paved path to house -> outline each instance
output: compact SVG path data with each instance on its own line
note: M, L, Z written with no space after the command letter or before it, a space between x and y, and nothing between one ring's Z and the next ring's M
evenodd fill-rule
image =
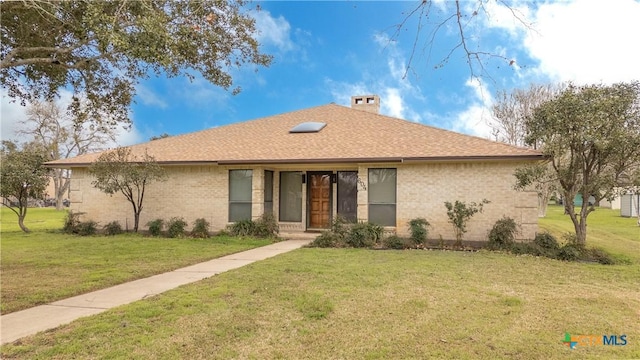
M0 344L12 342L20 338L69 323L78 318L97 314L114 307L126 304L159 294L182 285L191 283L261 260L294 250L307 244L312 240L288 240L222 257L176 270L70 298L8 314L0 317Z

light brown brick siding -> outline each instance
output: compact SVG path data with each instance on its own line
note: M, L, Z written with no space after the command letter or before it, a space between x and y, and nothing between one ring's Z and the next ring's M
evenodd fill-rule
M469 223L465 240L486 240L486 236L493 223L504 216L513 217L522 227L521 239L533 238L537 229L537 198L535 192L519 192L514 190L514 169L520 164L513 162L475 162L471 163L387 164L354 164L275 166L168 166L168 181L149 185L144 200L139 229L145 229L148 221L158 218L182 217L191 225L196 218L204 218L211 223L211 230L222 230L228 223L228 169L253 169L252 215L254 219L260 216L264 208L264 170L274 170L273 212L277 219L279 210L279 171L357 170L359 175L358 196L358 218L366 221L368 212L367 179L369 167L397 168L397 234L407 235L407 222L413 218L424 217L431 223L429 238L438 239L440 235L446 240L454 239L453 228L447 221L445 201L479 202L487 198L491 203L485 206L483 213L475 215ZM73 169L71 196L71 210L86 213L85 218L97 221L102 225L114 220L131 229L133 225L133 210L122 194L105 195L93 187L87 169ZM303 223L281 223L282 230L304 230L306 222L306 185L302 185ZM336 215L336 184L333 184L333 214Z
M532 239L537 231L537 196L535 192L519 192L513 189L515 179L513 175L516 163L449 163L418 165L405 165L398 167L397 214L397 233L407 235L407 225L410 220L417 217L424 217L430 222L429 237L438 239L440 235L446 240L455 239L453 228L448 221L444 204L447 201L453 203L457 200L468 203L473 202L480 203L484 198L491 202L484 206L483 212L475 215L468 223L468 232L464 235L464 240L486 240L488 232L495 222L504 216L512 217L521 226L522 232L518 237L522 239Z

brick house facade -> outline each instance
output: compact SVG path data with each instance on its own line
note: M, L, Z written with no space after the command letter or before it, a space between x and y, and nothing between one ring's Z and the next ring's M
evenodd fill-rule
M135 152L148 152L167 169L168 181L148 185L140 224L143 229L148 221L158 218L182 217L191 224L196 218L205 218L215 230L224 229L229 223L245 218L257 218L270 211L278 221L282 232L294 232L325 229L336 214L354 220L376 222L401 235L407 235L407 223L413 218L424 217L431 223L430 238L455 239L452 227L447 221L445 201L477 202L487 198L491 203L471 220L465 239L483 241L494 222L504 216L513 217L521 227L520 239L533 239L537 230L537 196L535 192L514 191L514 170L519 166L543 159L538 152L379 115L379 98L375 96L352 97L352 108L331 104L136 145L130 148ZM115 220L131 229L133 216L129 203L120 195L109 196L92 187L88 167L100 154L91 154L75 158L50 162L47 166L72 168L71 210L85 213L87 218L103 224ZM299 124L303 124L302 132L291 131Z

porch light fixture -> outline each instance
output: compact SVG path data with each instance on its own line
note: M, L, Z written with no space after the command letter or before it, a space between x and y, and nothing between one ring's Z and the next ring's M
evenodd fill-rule
M290 129L289 133L313 133L318 132L323 129L326 125L326 123L320 122L304 122L297 125Z

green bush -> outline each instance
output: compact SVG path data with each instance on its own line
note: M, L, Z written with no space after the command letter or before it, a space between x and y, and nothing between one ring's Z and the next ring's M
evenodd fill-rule
M406 239L393 235L386 238L382 241L384 247L390 249L396 249L398 250L410 248L415 245L415 241L413 238L409 239Z
M228 226L228 231L231 236L238 236L242 237L247 236L265 238L277 238L279 231L279 226L273 215L264 213L259 219L255 221L247 219L236 222Z
M541 233L536 235L536 238L531 243L514 243L509 250L514 254L520 255L523 254L528 254L536 256L540 256L567 261L593 261L602 264L614 264L618 262L614 257L602 249L596 248L592 248L588 249L577 243L573 234L565 234L564 238L567 242L562 246L559 245L555 237L548 233Z
M264 213L258 220L254 222L254 227L252 236L264 238L276 238L279 233L279 226L275 218L272 214Z
M97 232L97 222L93 221L89 220L91 221L80 222L77 226L77 234L81 236L88 236L95 235Z
M554 236L547 232L539 233L535 236L534 243L543 249L550 250L556 252L560 248L559 244L557 240Z
M331 224L331 232L332 232L338 236L341 240L342 242L346 237L349 232L350 228L349 225L348 227L349 222L345 217L338 215L333 219L333 220Z
M103 227L103 231L105 235L112 236L120 234L123 232L122 227L118 221L112 221Z
M539 256L540 250L539 248L536 244L528 242L514 242L510 248L510 252L517 255L521 255L528 254L536 256Z
M146 225L148 226L148 230L151 235L156 237L161 236L163 227L164 227L164 220L160 219L154 219L156 220L149 221Z
M309 247L328 248L336 247L340 247L342 242L342 238L337 234L331 231L324 231L309 244Z
M518 231L518 226L515 221L515 220L509 217L504 217L495 223L489 233L488 238L488 247L491 249L510 249L513 245L515 241L515 237Z
M426 243L427 238L428 234L428 230L427 227L430 226L429 222L423 218L415 218L409 221L409 230L411 235L410 237L416 245Z
M167 226L167 236L170 238L179 238L184 237L185 233L185 229L188 224L183 218L179 217L173 217L168 221Z
M85 236L96 235L98 228L98 223L94 221L90 220L84 222L80 221L80 216L85 213L77 212L79 213L68 212L63 225L63 232L71 234L76 234L81 236Z
M64 222L62 231L65 233L72 234L77 234L78 232L78 227L80 224L80 216L85 213L80 212L76 213L69 211L66 216Z
M199 218L194 221L193 228L191 232L191 236L197 238L208 238L209 236L209 230L210 224L203 218Z
M472 202L468 204L457 200L453 203L446 201L444 204L447 210L447 215L451 224L454 228L456 238L455 245L457 247L461 247L464 234L467 232L468 221L477 213L482 213L484 205L491 203L486 199L484 199L479 203Z
M238 236L242 237L247 236L252 236L255 232L255 223L249 219L244 219L246 220L241 220L229 225L229 232L231 236Z
M557 259L568 261L574 261L581 260L583 257L582 247L575 245L577 244L567 243L560 248L557 255Z
M597 262L601 264L608 265L612 265L616 263L615 259L607 252L605 250L598 248L592 248L588 250L587 255L589 259L589 260Z
M360 222L352 226L345 240L346 244L349 246L357 248L371 247L380 242L382 238L384 230L382 226L368 222Z

